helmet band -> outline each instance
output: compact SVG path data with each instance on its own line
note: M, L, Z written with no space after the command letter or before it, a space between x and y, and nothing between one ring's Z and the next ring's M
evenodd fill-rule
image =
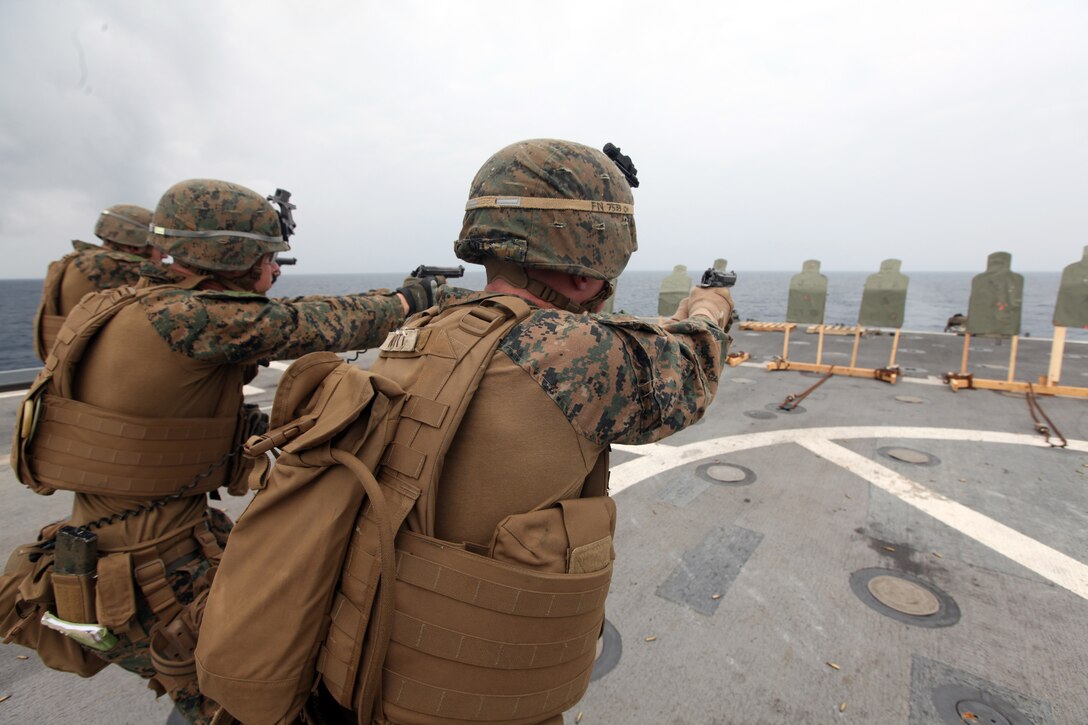
M243 231L221 230L196 231L168 229L150 224L147 231L159 236L170 237L193 238L209 239L237 237L275 243L286 244L282 236L269 236Z
M106 216L118 219L123 222L137 227L144 228L145 224L122 214L107 209L101 212L101 216Z
M464 210L469 211L482 208L511 208L578 211L627 215L633 215L633 204L605 201L509 196L483 196L469 199Z

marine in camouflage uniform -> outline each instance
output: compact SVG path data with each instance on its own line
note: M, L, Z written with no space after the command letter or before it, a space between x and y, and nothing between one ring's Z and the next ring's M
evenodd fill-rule
M630 185L617 165L602 153L579 144L545 139L517 143L498 152L483 166L472 183L461 233L454 250L460 259L485 265L489 282L482 294L447 288L438 301L444 307L462 296L482 300L498 294L516 294L538 307L502 340L446 458L438 502L435 535L444 539L488 544L496 525L507 515L539 508L578 494L583 480L610 443L642 444L660 440L699 420L717 390L731 302L727 290L696 289L677 314L681 317L660 326L626 315L594 315L637 247ZM595 294L578 302L555 289L567 277L602 281ZM485 462L496 451L516 451L517 467L496 467ZM510 425L510 410L517 410L516 425Z
M728 290L695 288L671 321L659 326L630 316L597 314L636 247L631 186L637 185L634 168L616 148L614 157L572 142L544 139L517 143L496 153L475 176L455 252L464 261L484 264L489 282L483 293L445 288L439 294L437 315L413 338L434 340L446 316L503 295L514 295L530 303L531 313L502 338L454 435L438 478L433 530L423 534L497 558L496 537L513 519L577 500L596 505L604 493L610 443L650 444L697 422L715 396L728 338L726 332L733 305ZM396 616L422 618L420 637L393 635L384 667L381 703L382 723L495 721L507 700L537 706L535 693L566 693L533 714L519 710L518 723L563 721L556 709L572 706L587 685L591 667L576 675L533 675L544 670L467 667L448 652L441 655L442 642L481 642L469 634L485 614L465 613L467 599L447 600L426 610L402 601L398 592ZM307 707L316 721L355 723L357 714L341 708L323 682ZM398 377L407 355L393 343L371 369L413 389ZM516 651L540 640L513 641L497 632L489 636ZM431 363L424 341L420 372L409 372L423 380ZM546 571L585 572L568 561ZM518 565L540 567L545 563L533 554ZM460 580L446 589L472 586ZM549 643L564 639L550 630ZM435 366L447 364L437 352ZM584 659L563 662L582 667Z
M44 361L63 320L85 294L138 283L141 266L149 260L157 264L162 258L161 252L149 243L147 227L153 215L150 210L135 205L119 204L102 211L96 224L95 233L102 241L101 247L78 240L72 240L73 252L50 264L43 286L43 294L34 322L36 355Z
M239 421L243 384L253 378L260 360L293 358L315 350L342 351L375 346L412 311L432 303L430 288L420 285L384 293L270 299L264 295L279 273L273 253L289 249L286 239L294 225L288 206L279 214L261 195L228 182L198 179L180 183L166 192L153 217L157 243L175 259L168 271L149 268L137 286L90 295L65 324L78 337L88 326L72 321L131 297L93 335L64 384L66 344L57 344L45 368L56 372L43 388L41 421L32 439L23 441L17 471L22 481L41 494L59 489L76 491L70 525L94 527L99 542L98 623L107 624L120 641L110 651L71 656L66 637L38 625L41 609L50 608L49 592L28 593L28 580L48 581L49 555L33 561L34 545L17 550L0 581L0 637L37 649L47 665L88 676L109 661L149 679L149 687L174 698L178 708L191 722L208 722L218 706L200 695L186 667L200 616L191 604L203 597L232 523L222 512L208 507L206 494L224 484L234 494L246 493L246 470L237 456L222 456L249 435ZM126 431L151 429L159 423L183 439L173 440L168 433L129 440L94 438L108 423L88 433L50 421L50 409L60 412L75 404L83 421L123 421ZM130 555L135 604L103 595L106 562ZM194 444L186 441L196 422L220 433ZM109 591L125 588L115 577ZM159 571L158 580L146 582L152 571Z

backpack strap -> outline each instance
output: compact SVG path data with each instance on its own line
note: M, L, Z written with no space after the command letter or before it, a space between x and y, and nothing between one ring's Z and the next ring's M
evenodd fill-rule
M410 530L433 534L435 497L445 455L497 347L509 330L533 310L521 297L501 296L454 305L435 315L430 311L415 316L407 325L390 334L371 373L389 376L408 390L394 438L385 448L377 474L384 498L369 497L356 526L343 569L330 629L344 633L336 639L352 643L352 647L330 647L328 640L322 646L317 665L326 688L339 704L366 715L380 709L381 673L393 625L395 569L393 538L404 525ZM358 464L353 469L366 486L365 466ZM367 587L346 586L346 582L368 582Z
M80 361L89 343L103 326L124 308L138 300L165 289L193 289L205 280L207 276L191 276L176 284L141 287L125 286L106 291L98 295L90 296L79 304L68 316L45 363L44 372L47 380L52 379L54 383L54 390L62 397L71 399L72 393L71 388L76 364ZM40 381L35 381L36 388Z
M427 359L413 361L419 368L418 376L406 388L409 392L395 438L386 450L380 471L382 480L399 479L418 487L423 491L407 521L410 530L430 536L434 534L435 503L442 462L495 351L503 338L516 324L528 317L532 309L527 302L517 296L500 296L454 306L424 329L429 331L429 336L422 336L409 356ZM380 359L372 370L382 372L384 368Z

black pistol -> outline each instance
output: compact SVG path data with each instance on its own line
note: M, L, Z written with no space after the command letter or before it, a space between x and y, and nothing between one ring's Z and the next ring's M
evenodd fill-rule
M735 272L731 271L723 271L710 267L703 273L699 287L710 288L732 287L736 282L737 276Z
M462 264L455 267L444 267L421 265L411 272L411 277L418 278L433 277L456 278L460 278L464 276L464 268Z

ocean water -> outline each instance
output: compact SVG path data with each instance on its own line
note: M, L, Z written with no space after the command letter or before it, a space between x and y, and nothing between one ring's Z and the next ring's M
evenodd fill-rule
M908 274L910 280L906 305L904 330L943 331L948 316L967 312L971 280L977 272L914 272ZM42 280L0 280L0 371L36 367L41 364L32 354L32 321L41 293ZM795 272L741 272L732 293L741 319L780 321L785 318L789 281ZM338 295L399 286L404 278L401 273L308 275L294 273L289 268L273 288L274 294L287 297L314 294ZM1025 273L1021 334L1036 337L1050 337L1053 329L1051 322L1060 280L1060 272ZM656 316L659 285L669 271L628 271L619 279L615 308L639 316ZM864 282L870 272L825 272L829 282L825 323L856 324ZM469 269L457 285L477 290L484 288L485 280L482 269ZM1088 341L1088 330L1069 330L1068 339Z

